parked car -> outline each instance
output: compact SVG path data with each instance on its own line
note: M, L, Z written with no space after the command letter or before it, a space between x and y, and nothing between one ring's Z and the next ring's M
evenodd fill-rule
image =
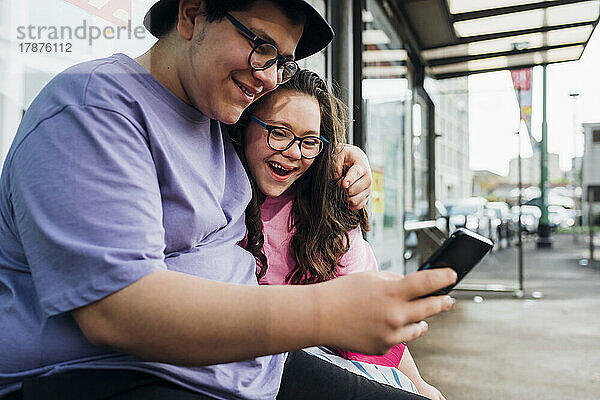
M496 231L496 227L500 224L500 220L496 217L495 212L486 208L488 202L485 198L477 197L455 200L445 205L449 216L449 222L451 230L462 227L478 233L491 239L492 241L497 242L498 238Z
M560 228L572 228L575 224L576 213L575 210L567 209L565 207L556 205L548 206L548 215L550 227L553 229Z
M527 234L533 234L538 232L539 221L541 217L541 210L537 206L527 205L523 205L521 208L521 224L523 231ZM519 206L515 206L510 210L516 223L519 219Z
M516 230L517 225L513 219L510 209L509 205L505 202L487 202L487 208L494 211L496 218L498 218L500 222L497 228L498 237L501 239L505 239L510 240L516 234L517 228Z

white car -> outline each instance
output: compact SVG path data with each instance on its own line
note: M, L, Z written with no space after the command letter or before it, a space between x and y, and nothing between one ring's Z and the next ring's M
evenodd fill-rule
M557 205L548 206L548 213L549 223L551 228L572 228L575 224L576 211L567 209L565 207Z
M523 231L529 234L537 233L539 224L539 221L541 217L541 210L537 206L527 205L523 205L521 208L521 224ZM519 206L514 206L511 210L515 221L518 221L519 217Z
M453 201L447 204L446 207L448 213L451 230L463 227L489 238L494 242L498 242L497 227L501 221L496 217L495 212L486 208L488 202L485 198L477 197L462 199Z

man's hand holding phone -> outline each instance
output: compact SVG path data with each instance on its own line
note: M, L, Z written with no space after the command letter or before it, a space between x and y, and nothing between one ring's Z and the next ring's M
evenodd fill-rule
M452 306L451 298L446 294L492 249L493 244L489 239L464 229L458 229L431 256L418 271L405 277L385 272L366 272L343 277L315 285L313 312L319 316L318 327L320 336L319 343L327 344L347 350L369 354L384 354L392 347L401 342L406 342L422 336L428 329L425 319L441 312L449 310Z
M321 338L319 342L347 350L369 354L385 354L396 344L409 341L421 336L429 329L425 319L451 308L452 302L449 296L426 296L454 283L458 277L450 267L435 270L416 272L405 277L385 272L367 272L350 275L315 285L316 310L319 315L318 325Z
M459 228L437 249L419 269L419 271L450 267L457 273L457 280L454 284L440 290L432 294L437 295L448 294L483 258L493 247L493 243L490 239L463 228Z

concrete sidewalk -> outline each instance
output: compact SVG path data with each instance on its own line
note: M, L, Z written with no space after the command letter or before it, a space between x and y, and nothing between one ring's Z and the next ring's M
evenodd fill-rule
M448 400L517 399L600 399L600 268L580 265L578 260L588 256L587 245L582 237L575 244L571 235L553 235L554 245L553 249L537 250L533 239L525 243L525 296L521 299L514 298L512 294L468 291L453 291L452 295L457 301L452 311L429 319L430 328L427 335L410 343L409 347L424 378L439 389ZM464 281L469 284L501 284L516 285L516 248L512 247L491 253ZM540 299L531 298L534 291L543 293Z

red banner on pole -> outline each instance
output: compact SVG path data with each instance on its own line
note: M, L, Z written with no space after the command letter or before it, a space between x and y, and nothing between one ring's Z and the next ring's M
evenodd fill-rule
M532 68L526 68L524 69L514 70L510 70L513 83L515 90L520 91L518 90L525 91L531 91L531 82Z
M521 119L525 122L527 129L531 145L534 152L538 150L539 144L537 140L532 136L531 125L532 101L532 68L524 68L526 69L512 70L510 71L520 110Z

